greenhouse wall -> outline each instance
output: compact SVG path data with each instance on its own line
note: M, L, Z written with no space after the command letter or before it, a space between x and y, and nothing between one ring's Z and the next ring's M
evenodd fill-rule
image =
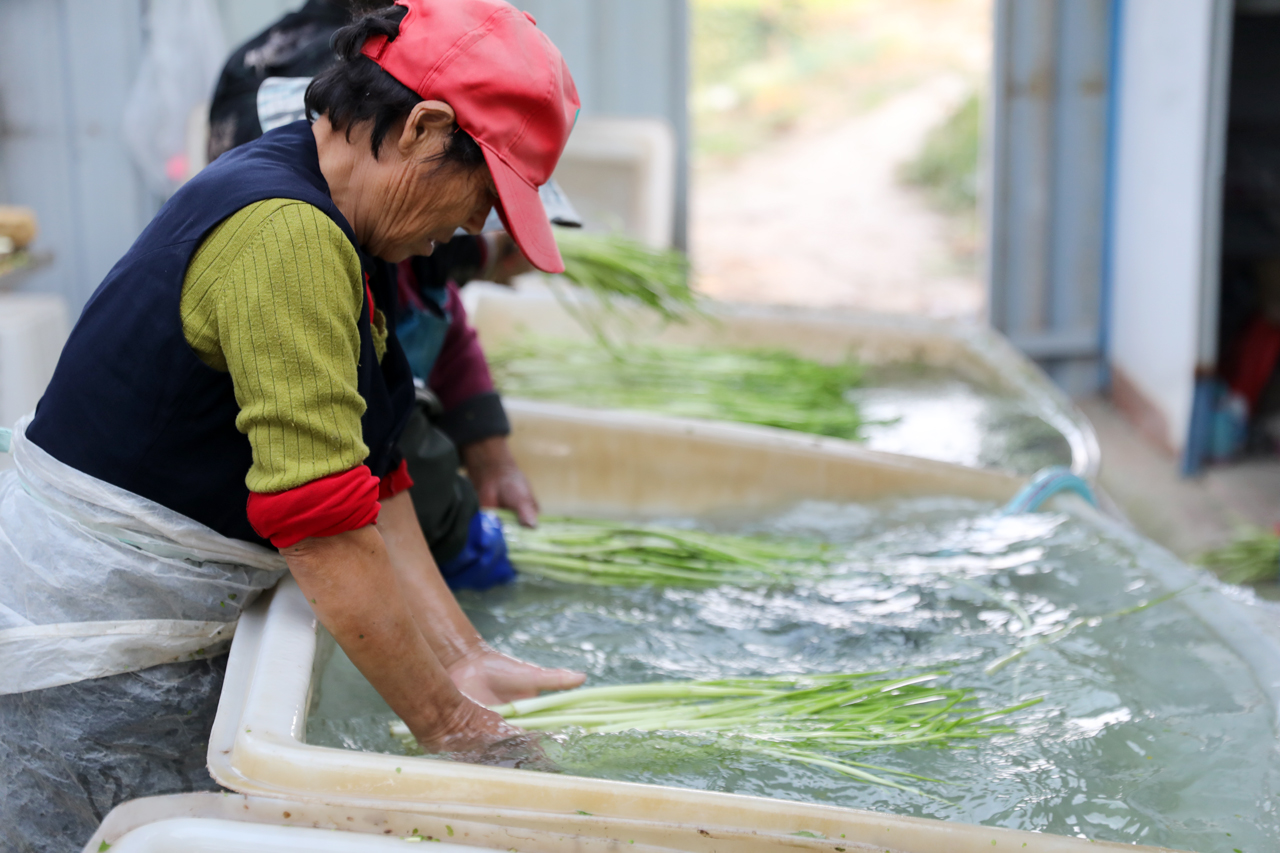
M28 279L25 289L63 295L74 318L94 289L158 209L163 199L146 187L125 143L122 116L146 49L146 0L0 0L0 202L34 207L42 225L37 248L54 253L54 263ZM672 124L679 142L677 202L674 237L677 245L685 245L687 166L686 149L687 13L685 0L529 0L521 5L537 17L542 28L561 46L582 93L585 114L663 117ZM222 32L201 34L201 38L220 39L228 50L300 4L299 0L163 0L167 3L202 4L214 12Z

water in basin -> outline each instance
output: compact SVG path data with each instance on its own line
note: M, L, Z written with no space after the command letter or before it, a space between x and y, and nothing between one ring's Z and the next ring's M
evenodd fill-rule
M682 589L581 587L524 577L509 587L460 598L477 627L500 650L541 663L585 669L592 684L751 675L927 667L948 669L953 684L977 688L985 705L996 707L1044 696L1044 702L1014 717L1015 731L963 749L886 749L858 754L858 760L945 780L946 785L921 784L946 802L856 781L825 770L736 753L703 737L669 734L555 735L546 752L565 772L587 776L774 797L1189 850L1255 853L1280 849L1280 825L1273 804L1280 776L1272 709L1247 666L1174 598L1136 613L1089 623L989 674L985 667L1026 641L1009 602L1022 606L1042 636L1080 616L1111 614L1149 600L1163 591L1133 553L1080 520L1059 513L1001 517L990 506L936 498L876 507L803 504L779 519L724 527L820 538L839 543L845 556L827 579L810 587ZM361 750L401 753L386 727L393 714L338 650L322 670L306 732L311 743Z
M862 440L872 449L1028 475L1050 466L1071 466L1071 450L1064 436L1037 414L1025 401L941 369L907 365L870 368L863 386L849 390L846 397L858 406L866 423L862 430Z

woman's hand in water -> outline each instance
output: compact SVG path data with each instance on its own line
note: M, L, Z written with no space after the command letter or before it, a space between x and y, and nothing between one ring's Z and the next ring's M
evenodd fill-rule
M498 714L485 708L464 696L452 709L442 716L437 724L413 733L424 751L431 754L452 753L465 755L484 754L502 742L524 737L524 732L508 723Z
M288 566L313 611L358 668L427 750L434 752L482 753L523 733L460 692L450 673L422 632L402 595L386 593L401 586L380 530L372 525L331 536L309 538L282 550Z
M468 700L450 720L447 731L425 732L417 738L420 746L429 754L449 754L456 760L489 766L530 769L548 772L560 772L561 768L548 757L544 749L542 733L524 731L505 722L499 715Z
M477 702L487 705L495 705L536 696L540 693L570 689L580 686L585 680L586 674L565 669L549 669L519 660L494 650L486 644L481 643L448 667L449 675L459 691Z

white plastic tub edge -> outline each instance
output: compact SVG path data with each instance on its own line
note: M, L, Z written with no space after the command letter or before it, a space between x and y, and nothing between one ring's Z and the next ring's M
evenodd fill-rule
M993 365L1007 384L1033 402L1041 417L1063 435L1071 449L1072 472L1092 483L1096 482L1101 466L1101 450L1095 429L1087 417L1063 391L1036 365L1020 352L1000 333L990 328L957 329L953 332Z
M1156 575L1166 592L1179 592L1177 600L1211 630L1248 665L1260 690L1271 704L1274 730L1280 737L1280 608L1273 603L1254 600L1251 607L1245 607L1238 597L1253 597L1250 591L1224 584L1206 571L1191 568L1166 549L1140 535L1123 522L1106 515L1074 495L1065 495L1056 499L1055 507L1060 507L1086 520L1109 536L1121 541L1142 559L1144 565Z
M869 364L916 359L937 367L960 367L1021 397L1048 423L1063 435L1071 450L1072 472L1093 483L1101 466L1100 448L1093 426L1069 397L1037 366L992 328L937 321L918 317L852 311L708 302L703 305L711 323L659 324L641 314L633 321L636 328L673 343L704 344L718 342L741 346L781 346L813 358L842 358L854 349ZM465 307L485 346L493 346L526 326L547 335L587 339L583 330L548 289L530 278L517 289L475 282L463 291ZM569 298L591 304L593 300L569 287Z
M116 853L281 853L304 850L319 853L360 853L379 850L405 850L405 839L415 836L438 843L427 849L441 853L473 853L478 849L527 853L617 853L622 846L611 840L434 817L418 813L361 808L331 803L212 793L198 793L143 798L123 803L111 811L83 849L84 853L100 853L105 842ZM670 849L647 844L627 844L628 853L662 853Z
M564 404L508 399L505 405L513 426L510 446L526 475L535 483L545 513L640 516L772 511L805 499L850 502L937 495L952 495L1003 503L1014 496L1026 481L1008 474L869 449L852 442L769 427L669 417L642 412L585 409Z
M295 853L300 850L309 853L384 853L403 850L404 839L364 835L311 828L285 826L212 818L169 818L135 829L120 839L110 848L119 853ZM443 844L437 849L442 853L470 853L468 848L453 844Z

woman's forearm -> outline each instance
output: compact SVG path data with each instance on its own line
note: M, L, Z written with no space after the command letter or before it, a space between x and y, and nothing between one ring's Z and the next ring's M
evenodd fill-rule
M329 537L307 539L283 551L291 572L320 620L359 669L428 750L452 751L472 749L510 736L516 731L502 722L501 718L470 701L457 690L442 662L424 636L405 599L413 592L403 589L380 532L371 526Z
M437 568L417 518L409 492L405 491L383 501L377 525L404 593L409 609L441 664L447 668L481 648L483 640L461 608Z
M584 683L585 674L561 669L548 669L509 657L490 648L471 624L445 583L431 555L407 492L384 501L378 523L409 606L423 633L461 691L477 701L492 705L535 696L544 691L570 689Z

